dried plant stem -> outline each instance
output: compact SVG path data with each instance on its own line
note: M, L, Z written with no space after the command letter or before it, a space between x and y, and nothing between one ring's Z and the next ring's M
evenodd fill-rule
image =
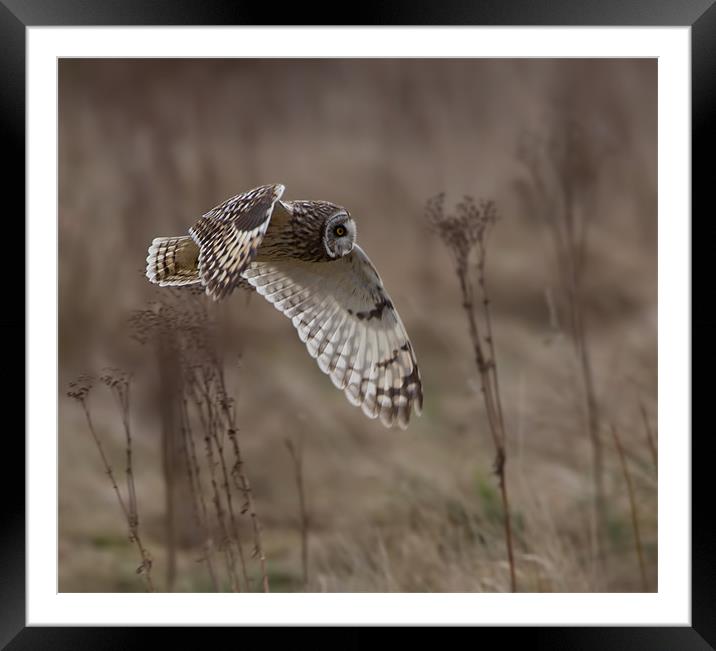
M494 373L496 366L493 360L486 357L482 345L474 307L471 287L465 271L458 270L458 274L463 298L463 305L468 321L470 337L472 342L476 365L481 379L481 390L485 404L491 432L496 451L494 469L498 478L502 502L506 544L510 573L510 585L513 592L517 592L517 587L511 525L510 509L506 481L506 465L507 457L504 443L505 437L501 405L496 387L497 379Z
M215 430L213 436L215 445L217 449L221 464L223 485L227 498L227 506L233 538L237 548L242 575L245 587L249 591L249 579L247 574L246 563L242 546L236 517L233 506L232 491L226 464L223 445L222 446Z
M125 517L129 522L129 514L116 481L110 464L106 456L100 439L94 427L88 407L85 400L79 400L81 405L90 431L100 455L105 471L110 480L120 506Z
M247 567L240 536L236 517L234 513L230 476L223 453L223 443L219 440L217 431L215 434L215 441L220 453L225 490L227 495L230 519L235 540L238 549L243 578L248 592L250 588L250 582L247 572ZM223 368L217 357L212 357L217 387L216 402L220 412L225 418L224 428L229 436L236 426L234 417L229 406L230 401L226 389L223 373Z
M131 431L128 418L129 404L129 390L128 386L123 390L117 386L113 392L119 407L125 435L126 445L126 475L129 505L130 527L135 528L138 524L138 517L136 495L132 465L132 442Z
M658 456L653 433L649 421L648 415L644 404L640 402L640 410L644 426L644 428L648 446L653 460L655 470L658 472Z
M478 241L479 252L478 263L478 281L481 289L483 310L487 333L485 340L488 345L489 351L489 357L492 362L489 375L492 383L495 407L496 408L500 431L504 447L505 430L502 406L499 388L498 371L492 326L492 320L489 306L490 302L487 294L486 279L485 275L487 248L486 243L487 231Z
M246 506L242 509L242 513L248 510L252 523L254 538L254 551L259 559L262 578L262 588L265 593L269 592L269 581L266 566L266 559L262 542L260 523L256 511L253 499L251 486L244 470L244 465L238 444L237 429L234 427L228 429L228 434L232 444L235 458L235 464L232 469L232 473L237 487L244 494L246 501Z
M444 210L444 194L440 194L427 202L426 215L430 228L438 234L452 253L461 291L462 305L465 312L476 364L481 383L481 390L496 454L494 470L498 478L502 502L506 544L509 566L511 591L516 592L517 588L510 509L506 477L506 432L500 395L493 331L485 274L488 233L497 218L494 202L484 200L478 207L468 195L457 206L457 214L447 215ZM478 249L478 281L481 292L481 305L487 336L483 339L480 330L472 285L469 274L469 259L476 245Z
M564 161L554 163L563 174L558 177L556 191L561 209L550 215L547 222L552 235L562 296L567 316L566 320L580 374L586 419L586 425L591 447L591 459L596 531L595 539L596 555L601 564L605 561L602 538L606 522L606 508L602 443L600 435L600 414L594 385L591 358L589 352L581 291L581 285L586 249L587 219L577 219L575 203L575 190L568 172L562 169ZM533 170L534 175L540 176L540 171Z
M595 508L598 529L596 538L597 548L597 555L602 563L605 560L602 539L607 520L604 481L603 448L600 433L600 419L593 379L591 361L588 351L586 331L582 313L581 302L576 286L576 279L572 273L570 280L572 287L568 292L571 316L573 340L581 371L587 419L587 426L591 444Z
M132 461L133 461L132 438L129 417L130 404L129 400L130 390L129 380L125 378L114 378L110 376L105 376L105 381L110 388L118 404L125 434L126 446L126 474L128 494L128 523L130 531L130 539L135 540L143 562L137 572L144 574L149 591L155 591L151 576L152 561L140 538L139 529L139 519Z
M631 476L621 443L616 428L612 424L611 429L616 448L618 452L627 487L634 535L635 547L638 559L643 591L648 592L648 585L644 557L638 521L637 511L634 490Z
M189 419L186 396L182 396L181 411L182 420L183 448L192 498L193 513L198 527L204 531L203 547L205 560L214 591L219 592L219 585L213 565L213 540L209 526L209 518L200 477L200 468L198 463L194 441Z
M216 463L214 456L212 437L212 430L216 425L215 416L210 400L206 404L206 415L203 411L203 404L201 396L196 396L196 405L204 431L205 450L210 473L210 478L212 489L213 501L223 543L223 549L227 565L232 591L241 592L239 579L236 569L236 564L231 541L231 536L226 523L226 518L216 473Z
M492 396L499 426L499 435L493 435L498 453L500 486L505 517L505 532L508 550L512 591L517 590L509 504L506 482L506 455L505 442L506 434L499 385L498 370L490 309L490 301L488 296L485 273L487 252L486 241L489 231L485 231L478 241L479 250L478 265L478 281L481 289L483 309L487 333L485 339L488 345L490 362L488 372L488 378L492 380Z
M222 472L223 486L227 501L227 507L231 529L238 553L244 585L248 591L249 588L249 581L246 568L246 564L241 543L236 516L234 511L231 486L229 479L224 452L224 448L218 434L218 426L211 429L214 444L217 450ZM205 375L202 388L206 401L210 400L209 394L210 388ZM221 401L221 395L218 400Z
M286 439L285 444L288 450L292 460L294 468L294 472L297 488L299 503L301 542L302 574L304 590L308 588L309 577L308 550L309 520L306 504L303 471L303 453L302 446L297 450L291 439Z
M263 589L268 592L269 584L259 522L239 448L236 420L224 380L223 363L217 348L216 322L211 318L202 291L167 291L158 302L133 314L134 338L143 344L152 339L159 349L164 394L172 404L166 406L165 429L180 432L173 448L166 453L179 451L177 462L186 466L193 517L204 536L203 545L204 558L214 589L251 590L250 559L259 556ZM251 558L246 555L240 538L242 518L248 512L251 519L254 546ZM216 553L220 549L225 566L220 568L228 578L228 583L217 580ZM204 455L197 454L198 438L203 437ZM172 483L180 479L172 472ZM208 467L202 481L204 463ZM192 423L197 423L196 432L192 431Z
M168 337L159 339L155 348L160 379L158 392L161 427L162 468L165 487L165 531L167 556L166 579L167 592L173 592L175 588L177 559L177 498L177 485L175 473L177 459L177 438L181 439L181 428L177 426L177 412L182 389L180 384L182 375L178 372L177 361L172 352L177 346L172 332Z
M550 232L554 248L563 311L567 314L565 320L579 370L586 423L586 428L591 448L591 467L593 486L593 515L596 525L594 541L596 558L603 566L605 559L602 540L607 520L604 481L604 469L600 406L596 395L591 357L589 351L582 287L587 249L588 235L593 216L586 208L601 161L601 153L586 148L580 124L565 115L562 121L554 125L554 130L545 141L537 138L523 142L519 155L529 172L535 203Z
M262 579L262 590L267 594L270 590L264 548L262 543L261 526L256 511L250 482L246 474L238 440L238 429L233 411L231 408L222 367L217 360L214 360L217 372L217 377L219 396L219 405L224 417L228 436L231 443L234 455L234 463L231 472L236 487L245 497L245 504L241 511L243 515L247 510L251 519L254 539L254 555L258 557Z
M71 390L68 394L79 402L83 411L91 434L100 455L102 462L128 526L130 542L134 543L137 548L142 562L137 571L143 575L148 591L154 592L155 590L151 575L152 561L149 553L143 544L139 532L139 522L136 507L136 496L132 504L131 498L134 492L130 492L130 506L128 507L121 493L113 472L111 465L104 451L103 446L94 426L86 400L90 385L78 391ZM133 476L131 472L131 432L127 437L127 451L128 485L133 489ZM123 413L123 420L128 433L128 422ZM128 396L127 394L126 408L128 409Z

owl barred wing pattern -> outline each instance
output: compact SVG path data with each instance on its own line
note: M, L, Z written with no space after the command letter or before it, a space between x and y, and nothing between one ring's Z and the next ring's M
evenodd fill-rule
M361 407L364 413L389 427L396 424L406 428L412 413L422 411L422 384L414 352L403 325L371 261L355 243L356 226L346 209L326 201L302 201L282 202L283 184L265 185L232 197L208 212L191 227L188 235L155 238L148 249L146 277L158 285L203 285L205 292L215 300L225 297L238 287L254 289L288 317L319 366L346 395L350 402Z
M293 260L253 263L241 274L257 291L290 319L312 357L316 359L321 370L330 376L335 386L343 390L351 403L362 407L363 412L371 418L380 417L383 424L389 427L396 423L403 428L407 427L412 409L418 414L422 411L422 384L413 348L398 314L384 288L378 273L362 249L356 245L351 253L332 262L312 263Z
M285 189L283 185L275 184L261 186L250 191L231 198L206 213L188 232L199 247L198 267L199 275L209 295L215 300L225 297L233 291L241 282L241 273L250 263L255 256L257 249L267 230L275 204L281 197Z

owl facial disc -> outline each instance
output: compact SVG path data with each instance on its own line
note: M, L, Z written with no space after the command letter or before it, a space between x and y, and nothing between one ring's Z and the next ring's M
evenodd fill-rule
M356 225L352 218L345 212L339 212L326 220L324 225L323 240L324 246L329 257L334 258L342 257L348 254L352 251L356 236Z

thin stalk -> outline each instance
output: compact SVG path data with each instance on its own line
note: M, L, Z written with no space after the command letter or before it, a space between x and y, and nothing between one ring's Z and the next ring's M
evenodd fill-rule
M205 450L210 473L210 480L212 488L213 501L220 530L222 537L225 557L231 585L233 591L240 592L239 578L236 572L235 560L231 544L231 538L227 527L223 505L215 471L216 465L214 458L212 438L212 431L216 426L215 415L210 401L205 402L206 414L204 412L202 399L194 381L192 384L195 395L195 402L204 431Z
M611 429L625 479L629 498L632 523L634 534L634 539L636 552L638 559L643 590L644 592L648 592L648 586L645 563L640 533L637 512L634 490L631 477L621 443L616 428L612 424Z
M289 452L293 463L299 503L301 542L302 573L304 590L307 589L309 580L308 547L309 520L306 505L303 470L303 461L302 446L298 451L290 439L286 439L285 444Z
M235 458L235 462L232 472L237 487L244 494L246 501L242 513L248 511L251 519L254 536L254 553L258 556L262 575L262 588L265 593L270 592L266 561L262 540L260 523L256 511L253 499L251 486L243 468L244 464L238 443L237 433L237 429L231 428L227 431L232 444Z
M91 434L100 455L105 471L109 479L129 529L129 539L137 548L141 560L141 564L137 571L144 576L148 591L154 592L155 588L151 576L152 559L149 553L142 543L138 528L138 519L127 506L117 483L110 463L104 451L103 446L94 426L85 397L69 394L78 400L83 410ZM129 458L131 462L131 453Z
M254 556L258 556L262 578L262 589L267 594L270 590L266 559L262 539L260 522L256 511L250 482L246 474L238 440L238 429L233 412L229 404L228 395L221 365L216 362L220 396L219 402L225 421L226 431L231 443L234 454L234 465L231 471L237 489L244 495L246 502L241 511L242 515L248 510L252 525L254 540Z
M458 274L463 297L463 305L467 318L476 363L481 380L481 389L485 403L492 436L496 451L494 470L498 478L502 503L506 545L509 563L511 592L517 592L517 587L509 502L506 479L506 465L507 457L504 444L504 432L501 428L502 420L500 414L501 410L494 394L494 382L490 374L490 369L494 367L494 360L487 359L482 348L472 297L472 291L464 269L459 269Z
M218 410L216 416L216 426L211 429L213 441L218 453L221 467L224 491L226 496L231 530L237 548L244 584L247 591L249 590L249 582L244 555L233 505L232 493L224 453L223 439L224 429L221 427L221 440L218 433L220 426ZM202 378L201 390L207 404L215 405L212 411L216 410L216 405L223 410L225 397L220 394L215 396L209 376L205 369ZM221 371L217 360L212 360L215 367L214 370L217 374Z
M129 402L130 385L128 380L115 380L107 383L116 399L118 404L125 434L126 446L126 476L128 492L128 523L130 531L130 539L136 542L142 558L142 564L136 572L143 574L147 583L148 590L154 592L155 590L151 576L152 560L142 542L139 533L139 519L133 469L132 464L133 460L132 439L129 417L130 401Z
M129 514L123 498L121 494L113 473L111 466L105 454L101 441L98 436L94 427L89 410L84 400L79 400L85 415L88 426L100 455L106 473L109 478L120 506L126 519L129 523Z
M656 446L651 426L650 425L648 415L644 404L640 401L640 410L641 414L648 446L653 460L655 470L658 472L658 458Z
M182 430L184 443L183 448L186 466L189 478L194 516L198 526L204 531L204 538L203 542L204 556L211 582L215 592L220 592L219 585L213 565L213 541L209 527L209 520L200 475L200 469L196 455L196 451L188 415L186 396L184 395L181 402Z

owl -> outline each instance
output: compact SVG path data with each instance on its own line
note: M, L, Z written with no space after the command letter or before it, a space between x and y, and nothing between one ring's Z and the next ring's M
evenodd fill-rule
M151 282L163 286L201 285L213 300L222 300L237 288L256 291L290 319L309 353L337 387L370 418L378 418L385 426L406 428L412 411L421 414L423 398L421 379L414 350L401 320L372 262L356 242L356 224L346 208L324 201L282 201L283 184L261 186L228 199L205 214L183 236L155 238L148 250L146 275Z

